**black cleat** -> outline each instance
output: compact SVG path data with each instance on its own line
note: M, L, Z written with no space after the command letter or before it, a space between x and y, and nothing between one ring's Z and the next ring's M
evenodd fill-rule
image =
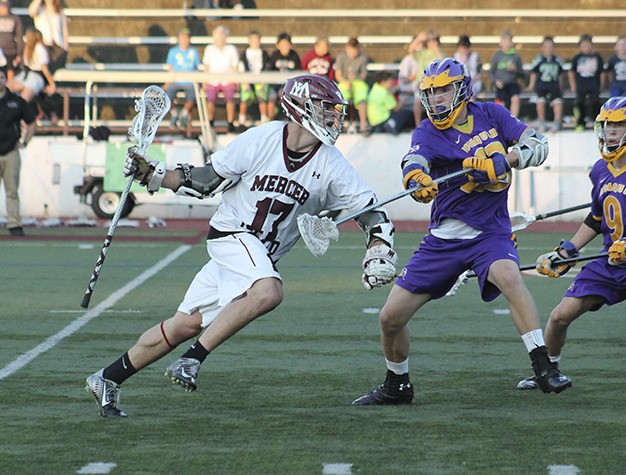
M545 345L534 349L530 352L530 356L537 386L545 393L553 393L557 394L572 386L571 379L560 372L557 364L550 362ZM520 386L525 380L517 384L519 389L533 389L531 388L520 388Z
M386 382L371 392L353 401L352 405L360 406L365 405L388 405L411 404L414 396L414 391L413 386L410 382L401 384L395 389L391 389Z
M536 379L538 387L545 393L553 393L557 394L572 386L570 378L560 372L557 367L553 367L541 373Z

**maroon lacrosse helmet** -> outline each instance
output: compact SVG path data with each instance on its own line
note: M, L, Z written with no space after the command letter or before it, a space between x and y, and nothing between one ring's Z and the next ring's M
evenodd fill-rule
M342 95L336 83L325 76L308 74L289 79L282 90L281 105L287 117L309 131L323 143L327 145L334 145L342 130L348 104Z

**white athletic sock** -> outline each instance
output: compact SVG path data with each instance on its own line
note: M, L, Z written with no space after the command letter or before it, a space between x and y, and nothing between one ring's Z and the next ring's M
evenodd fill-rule
M529 353L536 348L541 346L545 346L542 330L540 329L536 329L521 335L521 337Z
M394 373L398 375L401 375L409 372L409 360L408 358L402 362L398 363L392 362L388 360L385 357L386 364L388 369Z
M558 364L560 363L561 355L556 355L558 356L549 356L549 359L551 363L555 363Z

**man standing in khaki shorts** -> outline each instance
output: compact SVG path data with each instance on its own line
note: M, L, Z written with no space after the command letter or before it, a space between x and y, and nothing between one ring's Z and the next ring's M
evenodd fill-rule
M25 147L34 133L35 127L35 113L26 101L6 88L7 78L6 71L0 67L0 182L3 182L6 194L6 207L8 222L7 227L11 235L19 237L24 236L20 214L20 207L18 190L21 162L18 147ZM22 122L26 125L23 140L22 137Z

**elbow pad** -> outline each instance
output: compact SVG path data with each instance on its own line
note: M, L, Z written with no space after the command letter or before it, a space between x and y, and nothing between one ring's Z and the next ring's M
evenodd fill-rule
M404 156L401 162L401 166L404 174L411 170L418 169L418 168L428 174L430 170L430 164L426 158L420 155L412 153L413 148L408 154Z
M516 168L521 170L531 166L535 167L541 165L547 158L549 149L548 148L548 141L547 137L531 128L529 128L524 131L517 144L512 147L512 150L515 151L519 158L519 163Z
M196 167L186 164L179 164L176 168L180 176L180 186L173 191L178 195L195 197L201 199L207 196L212 196L216 193L225 189L221 185L226 182L230 185L230 181L225 179L217 174L210 163L207 164L203 167Z
M602 233L601 232L601 218L597 218L590 212L586 217L584 221L585 226L586 225L598 234Z

